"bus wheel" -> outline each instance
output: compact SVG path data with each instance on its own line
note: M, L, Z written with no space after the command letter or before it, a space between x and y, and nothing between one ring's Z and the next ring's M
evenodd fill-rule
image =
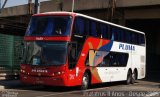
M134 71L132 75L131 85L132 84L134 84L136 80L137 76L136 71Z
M128 71L126 83L127 85L131 84L132 79L132 75L131 71Z
M88 88L89 84L89 76L86 72L83 76L82 81L81 90L86 90Z

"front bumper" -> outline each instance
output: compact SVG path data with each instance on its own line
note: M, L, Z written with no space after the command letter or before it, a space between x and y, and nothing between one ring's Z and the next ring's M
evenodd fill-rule
M41 77L28 75L22 74L20 74L20 79L22 83L32 85L40 85L55 86L68 86L67 81L67 77L62 75L63 76L51 77Z

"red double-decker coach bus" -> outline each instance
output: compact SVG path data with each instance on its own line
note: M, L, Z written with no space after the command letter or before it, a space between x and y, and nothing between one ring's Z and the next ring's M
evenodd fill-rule
M140 79L145 77L145 34L142 32L121 26L108 22L81 14L70 12L47 12L33 15L30 22L24 38L25 44L23 61L20 67L20 79L22 83L27 84L34 84L50 86L81 86L82 89L87 89L90 84L106 82L119 81L126 81L127 84L134 83L135 79ZM136 57L135 61L132 60L133 57Z

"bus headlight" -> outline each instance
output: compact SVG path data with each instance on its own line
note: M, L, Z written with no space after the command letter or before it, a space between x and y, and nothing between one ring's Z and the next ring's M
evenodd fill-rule
M56 72L52 73L52 76L56 76L61 75L65 73L64 71L58 71L60 72Z
M57 75L60 75L61 73L62 72L58 72Z
M25 73L25 70L21 69L21 71L20 69L21 73Z

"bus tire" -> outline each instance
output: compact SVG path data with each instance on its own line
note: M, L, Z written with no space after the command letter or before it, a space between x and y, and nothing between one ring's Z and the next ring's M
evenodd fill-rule
M129 69L127 76L126 84L128 85L131 84L132 78L132 73Z
M132 77L131 84L134 84L136 80L137 76L137 74L135 70L132 74Z
M81 90L85 90L88 89L89 85L89 77L88 73L84 73L83 77L82 78Z

